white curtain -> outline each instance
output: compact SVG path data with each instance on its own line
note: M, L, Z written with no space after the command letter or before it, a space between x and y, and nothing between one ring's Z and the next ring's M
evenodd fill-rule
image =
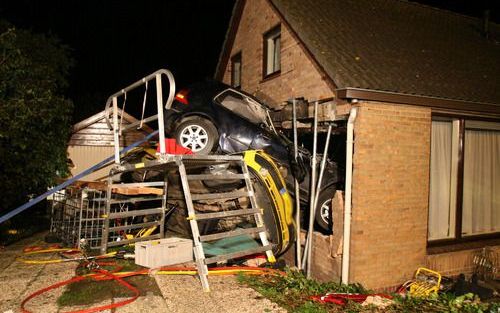
M495 232L500 231L500 131L496 130L488 130L466 129L465 136L463 196L462 230L463 236Z
M430 177L429 210L428 233L428 239L433 240L447 238L454 236L454 210L450 210L451 206L452 184L452 163L453 123L450 121L432 121L431 140Z

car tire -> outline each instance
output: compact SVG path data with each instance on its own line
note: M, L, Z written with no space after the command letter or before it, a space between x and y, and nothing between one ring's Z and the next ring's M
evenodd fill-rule
M206 119L199 117L194 117L183 121L175 128L174 136L178 144L191 150L195 154L208 154L214 150L217 145L219 135L214 125Z
M315 215L315 220L316 224L323 233L329 234L333 233L332 203L332 199L334 196L336 190L336 186L330 186L320 192L318 199Z

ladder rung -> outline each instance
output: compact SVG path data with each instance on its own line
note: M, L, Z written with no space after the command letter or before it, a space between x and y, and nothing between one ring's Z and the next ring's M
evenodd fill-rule
M113 188L128 188L147 187L153 187L164 186L165 182L161 181L156 181L158 182L152 182L132 183L128 183L112 184L108 187Z
M163 196L156 196L154 197L132 197L125 199L114 199L110 200L111 205L112 204L123 203L133 203L146 201L150 201L163 200Z
M239 179L241 180L246 178L246 174L222 174L220 175L216 174L189 174L191 175L187 175L187 179L190 180L226 180Z
M220 255L208 258L205 259L205 264L209 264L214 263L221 261L232 259L248 255L250 255L258 253L267 251L272 249L270 245L266 245L268 246L263 246L259 247L231 253L223 255Z
M244 234L253 234L265 231L265 227L255 227L253 228L239 229L231 231L223 232L214 234L204 235L200 236L200 241L205 242L203 241L208 241L220 239L222 238L233 237Z
M204 213L196 214L195 217L196 220L202 220L218 218L223 218L237 216L249 215L252 214L260 213L262 212L258 209L242 209L238 210L234 210L226 211L211 213Z
M153 209L136 210L130 211L120 212L110 213L109 215L109 219L124 218L124 217L139 216L149 215L156 214L161 214L165 211L161 208L155 208Z
M160 225L160 221L154 221L156 222L151 222L136 224L125 225L123 226L111 227L109 228L109 232L113 232L125 230L135 229L139 228L143 228Z
M242 197L248 197L250 192L246 191L235 191L233 192L222 193L202 194L192 194L191 196L192 200L206 200L225 199L230 199Z
M117 246L121 246L127 244L143 241L155 239L159 239L161 238L160 234L157 234L149 236L145 237L142 237L124 240L108 242L107 246L110 247Z

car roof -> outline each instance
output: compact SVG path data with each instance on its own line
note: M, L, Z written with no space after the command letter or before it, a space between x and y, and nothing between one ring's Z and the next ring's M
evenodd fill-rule
M237 89L233 87L216 80L206 80L191 84L187 89L193 91L196 93L202 93L213 98L225 90L229 89L248 97L256 101L268 109L271 109L268 105L261 100L250 94L240 89Z

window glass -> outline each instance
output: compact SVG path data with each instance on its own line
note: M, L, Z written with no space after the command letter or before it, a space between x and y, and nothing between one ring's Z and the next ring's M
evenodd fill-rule
M500 233L500 123L487 122L475 120L437 118L432 121L430 168L429 214L428 223L428 240L455 239L483 234ZM458 175L459 166L463 166L463 175ZM460 149L461 133L463 137L462 149ZM456 221L456 216L461 216L460 224Z
M462 235L466 236L496 232L500 232L500 124L490 123L466 123L464 149L464 166L463 189L462 220Z
M456 168L452 166L454 157L453 154L457 152L453 143L454 125L453 121L432 121L430 173L429 212L429 219L428 236L429 240L443 239L454 237L455 223L455 206L454 204L456 195L454 185L457 181L452 177L456 177Z
M254 100L244 95L231 90L227 90L217 97L216 101L226 108L232 111L240 116L245 118L256 124L262 123L266 123L266 109L262 105L258 103Z
M279 26L264 35L264 42L265 46L264 49L264 55L265 57L264 62L265 75L269 75L276 72L280 71L281 67L280 63L281 61L280 53L281 51L281 37L280 26Z
M241 53L237 54L231 58L231 85L236 88L242 87L241 86L241 70L242 66L241 57Z

